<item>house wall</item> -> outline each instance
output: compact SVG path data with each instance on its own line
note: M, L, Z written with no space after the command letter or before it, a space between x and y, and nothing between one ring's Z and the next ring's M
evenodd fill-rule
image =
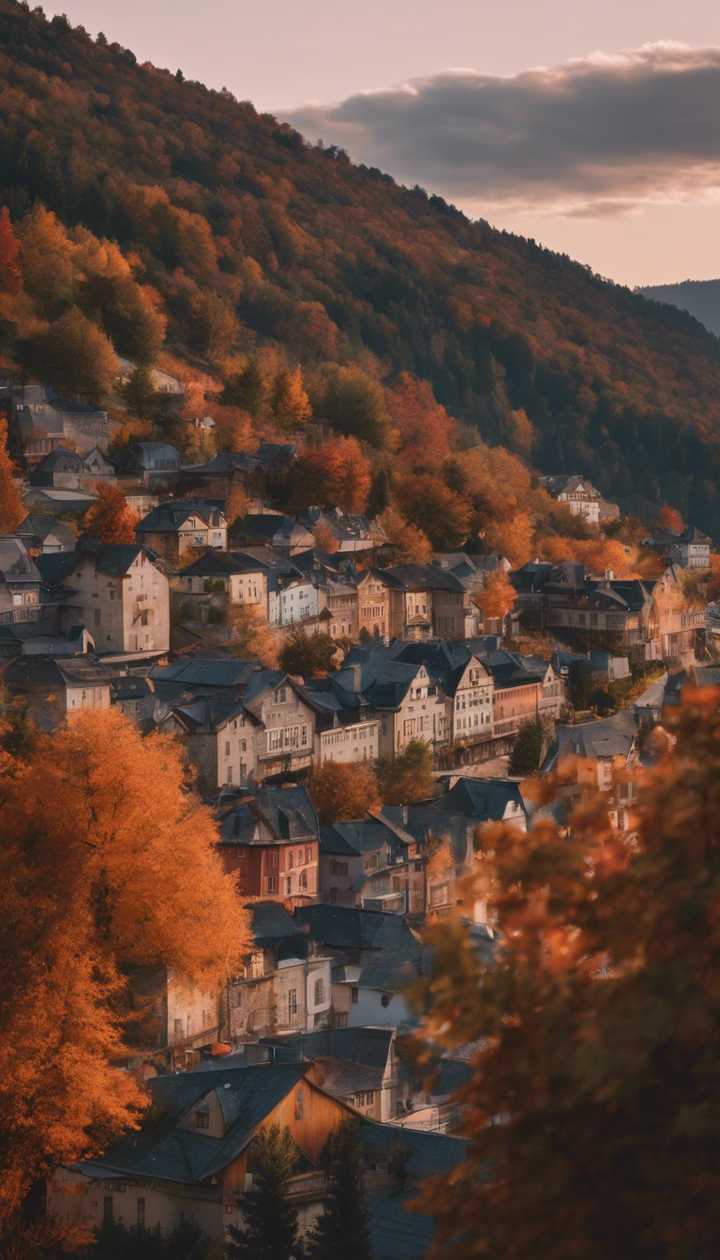
M351 1027L378 1026L397 1026L412 1020L413 1013L409 1003L404 997L396 993L390 994L356 985L357 1001L350 1002L346 1024Z
M119 1179L96 1181L61 1168L53 1176L47 1188L47 1212L56 1218L75 1225L84 1224L95 1230L101 1226L106 1212L106 1199L111 1202L113 1219L129 1227L136 1227L140 1218L139 1200L142 1205L142 1218L147 1229L158 1227L165 1233L172 1232L183 1220L195 1222L210 1238L222 1241L224 1234L223 1206L220 1187L197 1188L174 1183L150 1182L126 1182Z
M345 764L378 760L380 744L380 721L375 719L369 721L336 727L324 732L317 732L315 740L315 758L318 765L328 760Z
M68 579L73 593L64 614L67 625L80 619L93 634L98 652L125 652L166 651L169 645L169 590L167 578L142 551L124 576L108 575L97 571L94 556L80 555L75 569Z
M218 731L197 732L184 736L189 757L198 770L200 790L210 792L227 785L243 786L254 780L256 767L255 746L255 724L241 715L229 720Z
M493 733L493 709L494 681L480 663L473 659L468 665L456 690L455 696L450 698L452 730L452 741L475 740L483 737L490 738Z
M300 698L289 684L263 694L258 706L253 705L253 711L263 724L256 731L256 756L257 776L259 780L283 769L298 769L310 764L312 756L315 720L313 711Z
M430 744L447 742L450 737L450 727L446 711L445 699L432 684L425 667L421 666L398 709L380 713L380 756L392 756L401 753L412 740L422 740Z
M386 639L390 636L391 613L390 608L390 592L387 584L372 573L358 583L358 633L364 629L370 634Z

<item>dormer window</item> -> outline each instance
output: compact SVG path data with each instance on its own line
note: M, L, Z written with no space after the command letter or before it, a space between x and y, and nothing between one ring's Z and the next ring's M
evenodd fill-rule
M199 1130L209 1130L209 1107L205 1106L196 1108L193 1114L193 1119L194 1127Z

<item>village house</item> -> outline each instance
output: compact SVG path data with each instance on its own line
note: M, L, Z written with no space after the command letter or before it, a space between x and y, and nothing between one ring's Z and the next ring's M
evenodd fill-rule
M242 1227L242 1197L251 1185L255 1166L255 1138L269 1126L288 1131L297 1152L297 1164L286 1188L290 1202L297 1209L300 1237L306 1236L319 1215L328 1189L322 1155L331 1133L359 1113L316 1083L307 1064L271 1062L245 1066L245 1056L231 1055L186 1073L156 1076L147 1083L151 1094L150 1116L140 1133L123 1136L100 1156L57 1170L47 1188L47 1211L63 1223L99 1229L105 1221L169 1234L182 1223L194 1223L219 1248L229 1241L228 1227ZM447 1174L464 1158L464 1144L455 1137L377 1122L360 1115L358 1132L364 1181L368 1192L370 1239L374 1255L391 1260L423 1260L433 1242L433 1221L410 1207L426 1178Z
M359 598L357 584L341 576L333 577L326 575L318 587L319 594L320 620L318 628L323 629L334 639L345 639L356 640L359 632L358 617Z
M221 816L219 851L226 871L236 876L239 896L270 899L301 905L317 897L319 889L319 823L307 790L301 786L281 787L264 787L223 809Z
M249 514L235 521L230 532L231 544L240 548L248 546L270 546L289 555L293 555L314 546L314 537L312 530L292 517L272 512L266 512L259 514Z
M687 605L684 595L681 571L671 564L656 581L633 579L615 579L610 572L603 578L589 577L582 565L564 564L543 575L541 601L541 616L544 625L564 640L582 647L602 646L628 655L633 661L660 660L693 653L698 631L704 627L704 610Z
M382 570L371 569L360 577L356 584L357 594L357 631L360 636L364 630L370 636L386 640L390 637L391 615L390 591L394 584Z
M178 449L169 443L160 441L144 441L132 444L122 459L117 465L119 473L131 477L149 489L168 489L176 484L181 468L181 458Z
M227 521L221 508L215 504L198 500L168 500L161 503L139 522L136 532L139 540L174 565L182 562L185 556L198 549L216 549L224 551L227 547Z
M143 730L156 729L175 736L186 746L188 758L197 771L197 787L203 794L214 794L220 789L250 786L256 779L256 745L258 721L239 700L222 696L190 696L174 703L153 699L143 707Z
M21 538L16 535L0 535L0 624L12 624L24 621L36 621L40 614L41 574Z
M592 526L599 525L601 495L589 480L578 475L543 476L540 483L554 499L568 508L570 512Z
M558 724L555 730L555 736L541 767L541 773L548 774L560 769L566 772L572 769L572 782L565 784L561 792L561 799L566 805L575 801L584 789L599 790L609 795L608 813L613 826L625 831L629 824L628 811L636 795L635 785L626 773L636 763L638 755L639 725L635 712L623 710L608 718L568 725Z
M255 607L267 618L268 600L268 579L266 569L250 556L215 550L209 550L171 578L171 589L188 602L191 609L190 620L207 620L210 608L223 612L227 609L227 605L242 605Z
M419 740L431 745L448 743L451 726L447 713L445 698L439 691L423 663L408 663L387 658L387 654L358 650L357 655L330 677L333 688L344 707L351 708L355 706L380 721L379 740L380 756L398 756L412 741Z
M416 1017L406 994L408 982L423 974L429 959L429 950L410 928L402 915L316 902L295 910L295 920L307 933L316 951L330 954L334 961L332 972L332 1023L334 1027L398 1026L413 1025Z
M30 484L36 487L92 491L98 482L108 482L114 479L114 468L96 446L84 456L74 451L57 447L34 466L30 473Z
M706 570L710 567L711 538L696 527L690 526L678 533L657 528L646 542L665 557L669 564L674 564L683 569L698 570Z
M267 1037L262 1040L272 1049L275 1062L305 1064L309 1079L362 1115L382 1123L392 1121L406 1112L411 1090L408 1074L403 1072L397 1048L397 1029L390 1027L346 1028L320 1030L283 1037Z
M314 507L307 510L300 520L314 531L319 524L331 532L334 542L335 552L341 555L350 555L370 552L387 542L387 536L379 521L371 521L363 515L346 513L340 508L325 510Z
M227 987L223 1035L234 1045L257 1037L310 1031L327 1026L331 1016L331 960L329 956L311 955L308 939L282 904L272 900L254 902L247 908L251 917L252 950L245 961L242 973L232 978Z
M399 640L385 649L374 647L368 649L352 648L346 659L347 665L359 660L369 651L378 657L384 652L387 657L407 663L423 663L437 689L437 694L445 699L448 741L461 747L474 745L490 741L494 733L494 679L486 663L473 653L466 642L437 640L425 643L404 642Z
M320 896L326 902L392 913L421 915L425 908L424 862L415 838L379 814L358 821L340 822L320 827Z
M566 706L566 691L565 682L548 661L504 650L484 652L480 659L493 678L493 736L498 741L514 738L523 722L534 719L557 721Z
M59 398L48 386L31 381L21 391L21 396L16 400L12 430L13 448L30 468L59 447L76 451L83 457L97 447L103 452L107 451L110 436L109 419L106 411L71 400Z
M81 538L74 551L39 556L37 560L44 586L43 602L53 608L59 629L65 632L72 626L84 625L91 631L99 655L112 653L159 654L167 651L169 644L169 590L167 577L157 563L155 557L140 544L102 544L92 539Z
M86 656L72 656L54 657L35 655L22 655L11 661L3 671L3 682L11 693L23 697L27 704L30 715L41 729L50 730L84 710L109 708L111 701L110 687L111 673L101 662Z
M344 764L376 761L380 754L380 721L370 712L370 706L359 693L347 691L337 675L332 673L316 679L309 679L301 688L302 695L315 714L314 764L320 765L327 760Z
M72 550L75 545L77 535L71 526L50 514L31 513L19 524L15 535L24 545L30 555L47 554Z

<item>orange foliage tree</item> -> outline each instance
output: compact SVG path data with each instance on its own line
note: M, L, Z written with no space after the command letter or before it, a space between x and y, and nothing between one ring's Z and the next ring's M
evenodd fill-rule
M718 1123L720 1072L718 957L720 953L720 699L716 690L690 694L668 733L657 730L653 745L655 768L639 772L630 837L612 827L604 794L581 798L571 819L572 844L549 818L525 833L501 824L481 830L478 875L467 888L469 899L489 892L503 942L489 967L478 957L459 918L432 929L434 972L424 996L432 1004L425 1031L433 1053L473 1043L472 1076L458 1098L464 1108L460 1132L469 1140L461 1164L429 1187L422 1204L438 1218L433 1256L466 1260L495 1255L521 1260L549 1260L712 1256L720 1252L720 1130Z
M399 445L398 458L402 465L413 471L437 471L450 454L450 440L453 434L454 422L448 415L444 407L438 404L428 382L419 380L408 373L403 371L388 392L388 406Z
M317 448L306 450L296 462L293 479L297 494L308 506L312 504L327 507L337 506L349 513L363 512L366 507L371 484L371 473L369 463L358 440L353 437L339 437L330 439Z
M0 211L0 291L15 295L19 293L22 286L21 245L15 234L7 207L3 207Z
M425 564L431 559L432 547L429 538L416 526L408 523L398 509L391 505L382 514L379 521L386 534L388 541L397 550L397 559L403 562Z
M435 550L453 550L465 541L470 530L471 514L469 506L460 495L446 485L439 478L429 475L404 477L400 482L397 490L400 509L408 521L425 534Z
M485 587L477 596L476 603L485 618L492 619L503 619L514 606L516 598L516 593L512 584L506 573L503 569L499 569L489 575Z
M311 797L322 823L331 823L339 820L362 819L367 812L380 807L380 796L375 775L369 764L345 764L326 760L312 771L309 784Z
M663 504L657 514L657 523L663 529L674 534L680 534L685 528L685 522L680 512L671 506Z
M84 532L104 543L131 543L135 541L135 533L139 517L129 506L122 492L117 486L100 484L96 486L97 499L87 510L83 518L82 525Z
M317 522L313 530L313 535L315 542L315 546L322 552L329 554L333 554L337 552L339 547L338 541L329 523L321 518Z
M512 517L490 525L485 532L485 543L488 551L505 555L515 567L523 565L533 556L533 529L527 512L518 511Z
M84 1157L103 1148L116 1133L135 1124L146 1099L131 1075L112 1064L123 1054L122 1006L128 971L137 966L168 969L205 987L219 986L248 946L248 927L232 878L224 874L215 847L217 832L211 813L188 791L182 749L166 735L145 738L115 709L85 712L52 735L38 736L25 762L6 763L0 781L0 889L0 1125L0 1232L13 1221L31 1184L57 1164Z
M23 519L26 514L21 495L15 476L15 470L7 449L7 423L0 418L0 533L12 534Z
M377 765L377 774L381 798L385 804L398 805L429 797L433 794L434 788L432 750L430 745L421 740L411 740L403 752L396 755L379 759Z

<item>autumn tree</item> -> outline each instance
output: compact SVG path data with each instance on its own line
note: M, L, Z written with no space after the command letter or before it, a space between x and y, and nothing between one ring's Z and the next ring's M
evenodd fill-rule
M235 656L259 660L265 667L272 668L276 667L278 656L278 636L271 628L266 617L260 609L253 605L241 604L229 607L227 615L228 648Z
M315 546L320 552L327 555L331 555L337 552L339 547L339 542L329 522L321 517L317 521L313 529L313 534Z
M299 366L280 373L275 383L273 406L273 414L279 425L287 432L292 432L303 427L313 413L308 395L304 388L301 370Z
M47 328L28 338L20 347L20 356L24 367L33 376L52 386L62 395L96 405L102 402L112 388L118 372L118 363L111 344L103 332L87 319L78 308L71 308Z
M425 471L436 472L450 455L454 423L443 406L437 403L429 383L414 377L409 373L403 371L388 391L388 406L392 425L396 432L399 449L397 457L404 468L416 472Z
M16 471L7 450L7 422L0 418L0 533L7 534L13 534L26 515L20 490L16 477Z
M433 928L434 973L425 995L432 1005L425 1032L435 1052L473 1043L472 1078L462 1090L464 1157L450 1175L439 1177L424 1196L424 1207L435 1214L438 1228L432 1255L460 1260L496 1255L522 1260L607 1260L611 1255L636 1260L708 1260L720 1250L720 1130L717 1122L720 1075L718 960L720 947L720 705L717 691L691 692L669 728L650 737L654 767L638 772L630 837L617 830L608 815L606 794L581 798L571 818L572 841L547 817L526 833L500 824L483 829L478 867L492 870L491 900L502 944L489 968L478 959L459 919Z
M330 439L317 448L307 449L295 463L292 478L292 495L299 503L307 506L338 507L349 513L363 512L366 506L371 483L370 465L355 437L339 437Z
M238 322L234 312L218 293L207 291L195 295L192 301L192 322L193 340L195 347L212 361L220 360L231 350L238 331Z
M432 773L432 749L430 745L421 740L411 740L403 752L396 755L378 759L377 774L380 793L383 803L394 805L409 803L433 795L435 785Z
M502 620L514 607L516 600L516 592L504 568L498 568L488 576L485 586L479 593L476 600L477 605L484 618L494 620Z
M673 534L681 534L686 527L685 522L680 512L675 508L664 503L659 510L657 516L657 524L664 530Z
M10 1228L31 1184L59 1163L73 1161L103 1149L117 1132L136 1124L146 1098L131 1074L116 1065L127 1052L122 1042L127 976L137 966L166 969L208 987L218 985L232 970L248 945L247 923L231 878L225 875L215 849L217 834L212 814L187 789L184 757L173 739L158 733L143 739L133 724L115 710L82 712L52 735L39 735L27 760L6 765L0 779L0 908L0 1228Z
M333 1133L328 1140L322 1159L327 1179L327 1191L322 1210L308 1239L307 1260L336 1260L341 1256L346 1260L373 1260L369 1223L369 1212L364 1186L361 1145L356 1121L349 1120Z
M310 793L321 822L330 823L340 820L362 819L368 811L380 808L380 797L377 780L369 763L344 764L331 761L325 761L313 769L310 779Z
M158 401L150 371L146 365L140 365L134 369L122 387L122 394L129 409L134 416L141 418L146 418L151 415Z
M396 558L403 563L426 564L432 557L432 547L429 539L417 526L409 524L397 508L389 505L379 518L379 523L384 531L390 545L396 549Z
M324 387L320 392L313 408L315 414L329 421L341 434L360 439L377 448L383 448L387 435L387 416L384 392L381 385L356 366L333 367L326 379Z
M465 542L469 533L471 518L470 508L460 495L436 477L427 475L402 478L397 489L399 507L404 517L428 538L434 550L454 550Z
M136 528L140 518L130 507L120 488L115 485L99 483L96 487L96 499L83 516L82 527L84 532L104 543L134 543L136 538Z
M337 645L329 634L317 632L309 634L300 627L294 627L290 632L279 654L279 664L281 669L289 674L305 677L316 677L327 673L333 668L337 651Z
M508 766L508 771L510 775L518 777L526 776L538 770L540 764L545 736L543 726L538 716L527 720L520 725L512 749Z
M529 516L526 512L518 511L511 518L489 525L485 532L484 540L487 550L507 557L514 567L520 567L532 558L532 547L533 531Z
M22 285L21 245L14 231L8 208L4 206L0 212L0 291L14 295L19 294Z
M289 1182L298 1162L298 1151L288 1130L273 1126L258 1133L253 1141L249 1156L253 1180L251 1188L245 1192L239 1204L244 1226L239 1228L230 1225L229 1232L231 1240L227 1252L231 1260L301 1260L302 1253L298 1243L298 1221L297 1212L289 1197Z
M225 514L228 526L232 525L238 520L244 517L248 514L249 506L249 498L242 484L236 483L232 487L225 500Z

